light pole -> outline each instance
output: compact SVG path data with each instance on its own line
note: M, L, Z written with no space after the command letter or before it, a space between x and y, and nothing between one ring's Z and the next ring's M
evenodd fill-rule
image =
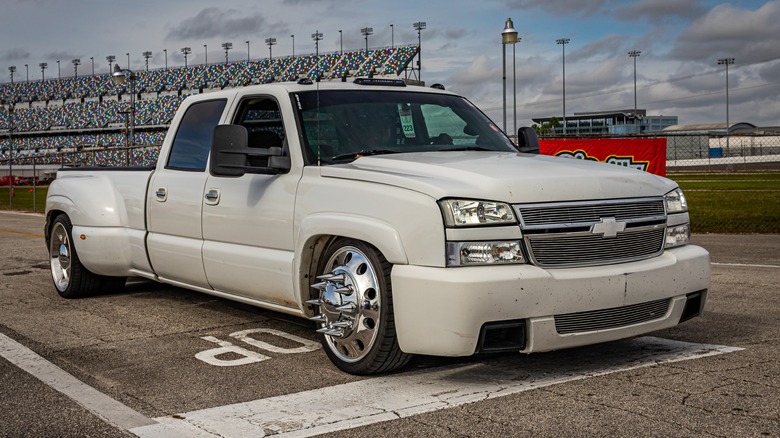
M95 74L94 65L94 57L90 57L91 62L91 66L92 76L96 75Z
M418 59L417 63L418 67L418 80L422 81L421 80L421 54L422 50L421 45L421 30L426 29L428 23L420 21L422 22L417 22L413 23L414 30L417 30L418 38Z
M315 53L318 58L318 45L319 41L323 39L323 34L316 30L315 33L311 34L312 39L315 41Z
M391 48L394 48L394 25L392 24L390 24L391 32Z
M15 65L14 67L13 65L7 68L9 69L10 75L11 85L13 85L14 81L14 73L15 73L17 69Z
M251 62L250 61L250 42L251 41L247 40L245 42L247 46L247 63Z
M128 120L129 128L129 135L126 139L126 165L130 166L130 146L135 144L134 137L135 111L134 107L135 99L134 87L135 75L133 71L129 69L121 69L117 63L114 67L111 79L116 85L121 85L129 83L130 101L130 108Z
M275 38L266 38L265 41L269 48L269 59L272 59L272 46L277 44L277 39Z
M113 55L109 55L105 57L109 64L109 74L111 74L113 70L112 68L112 64L116 59L117 58Z
M570 42L570 38L562 38L556 40L556 44L562 45L562 52L563 56L562 59L563 73L562 77L563 89L563 133L565 136L567 132L566 111L565 84L565 45Z
M60 60L57 60L56 63L57 63L58 71L58 80L61 79L61 73L60 64Z
M343 33L341 29L339 30L340 40L340 54L343 54Z
M725 65L726 71L726 131L727 151L730 152L729 146L730 148L729 139L730 135L729 130L730 130L729 109L729 65L733 65L736 59L732 57L730 58L724 58L718 59L717 64L720 65Z
M127 69L131 68L130 67L130 53L128 52L126 53L127 59Z
M207 44L204 44L204 53L205 51L204 65L208 65L207 55L208 53Z
M80 65L81 61L81 59L77 58L75 59L73 59L72 62L74 66L74 78L78 77L78 66Z
M48 65L46 62L39 63L39 65L41 69L42 75L42 82L45 82L45 76L44 72Z
M164 53L165 67L166 72L168 68L167 53L167 48L166 48L164 49L163 50Z
M150 51L144 51L142 54L145 59L145 69L148 73L149 67L149 60L152 56L152 52Z
M292 44L292 57L296 56L295 55L295 38L294 34L291 34Z
M185 68L187 68L187 59L188 55L192 53L191 48L189 47L183 47L185 48L181 48L181 52L184 56L185 64Z
M26 74L26 82L29 82L29 65L27 64L25 64Z
M221 44L221 46L225 52L225 62L226 66L229 62L228 55L229 49L230 51L233 47L232 42L225 42Z
M504 29L501 34L502 38L503 66L502 70L503 74L503 129L506 134L507 130L507 114L506 107L507 109L506 94L506 45L511 44L514 50L514 46L518 41L518 33L514 27L511 18L507 18ZM516 101L514 105L516 111ZM515 120L516 118L516 112L515 113Z
M361 34L365 37L366 47L366 51L368 51L368 36L373 34L373 28L369 27L366 27L361 29Z
M637 102L637 82L636 65L637 57L641 56L641 51L636 50L628 51L628 55L633 58L634 70L634 123L636 124L638 119ZM641 126L640 128L637 132L641 131Z

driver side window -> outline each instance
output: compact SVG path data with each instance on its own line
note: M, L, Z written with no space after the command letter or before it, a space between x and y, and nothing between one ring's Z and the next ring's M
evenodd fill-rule
M246 127L248 134L248 147L253 148L268 148L277 147L284 148L286 144L286 136L278 103L273 97L258 96L245 99L241 104L234 123ZM268 157L249 157L251 166L265 167L268 163Z

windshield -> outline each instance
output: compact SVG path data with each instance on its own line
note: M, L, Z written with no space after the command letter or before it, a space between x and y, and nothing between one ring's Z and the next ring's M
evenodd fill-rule
M335 164L353 161L361 156L394 153L463 150L492 151L518 151L509 139L482 113L463 97L431 93L365 90L329 90L296 93L295 98L302 126L308 164Z

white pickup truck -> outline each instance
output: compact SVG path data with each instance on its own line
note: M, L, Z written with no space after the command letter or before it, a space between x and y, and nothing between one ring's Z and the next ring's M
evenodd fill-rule
M691 243L686 198L674 182L644 172L612 165L538 155L537 137L528 127L519 131L519 147L467 99L438 88L407 86L401 81L365 78L350 83L298 81L230 89L186 98L166 135L155 169L63 169L50 187L47 200L45 233L55 288L66 299L121 288L127 276L141 277L314 320L326 354L340 370L357 374L385 372L403 367L413 354L461 356L500 351L539 352L627 338L676 325L702 313L709 284L709 253Z

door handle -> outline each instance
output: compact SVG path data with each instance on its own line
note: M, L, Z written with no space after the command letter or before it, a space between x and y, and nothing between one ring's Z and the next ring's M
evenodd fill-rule
M167 199L167 189L164 187L160 187L155 191L155 195L158 201L161 202L165 202Z
M205 195L205 203L208 205L219 205L220 193L219 189L209 189Z

